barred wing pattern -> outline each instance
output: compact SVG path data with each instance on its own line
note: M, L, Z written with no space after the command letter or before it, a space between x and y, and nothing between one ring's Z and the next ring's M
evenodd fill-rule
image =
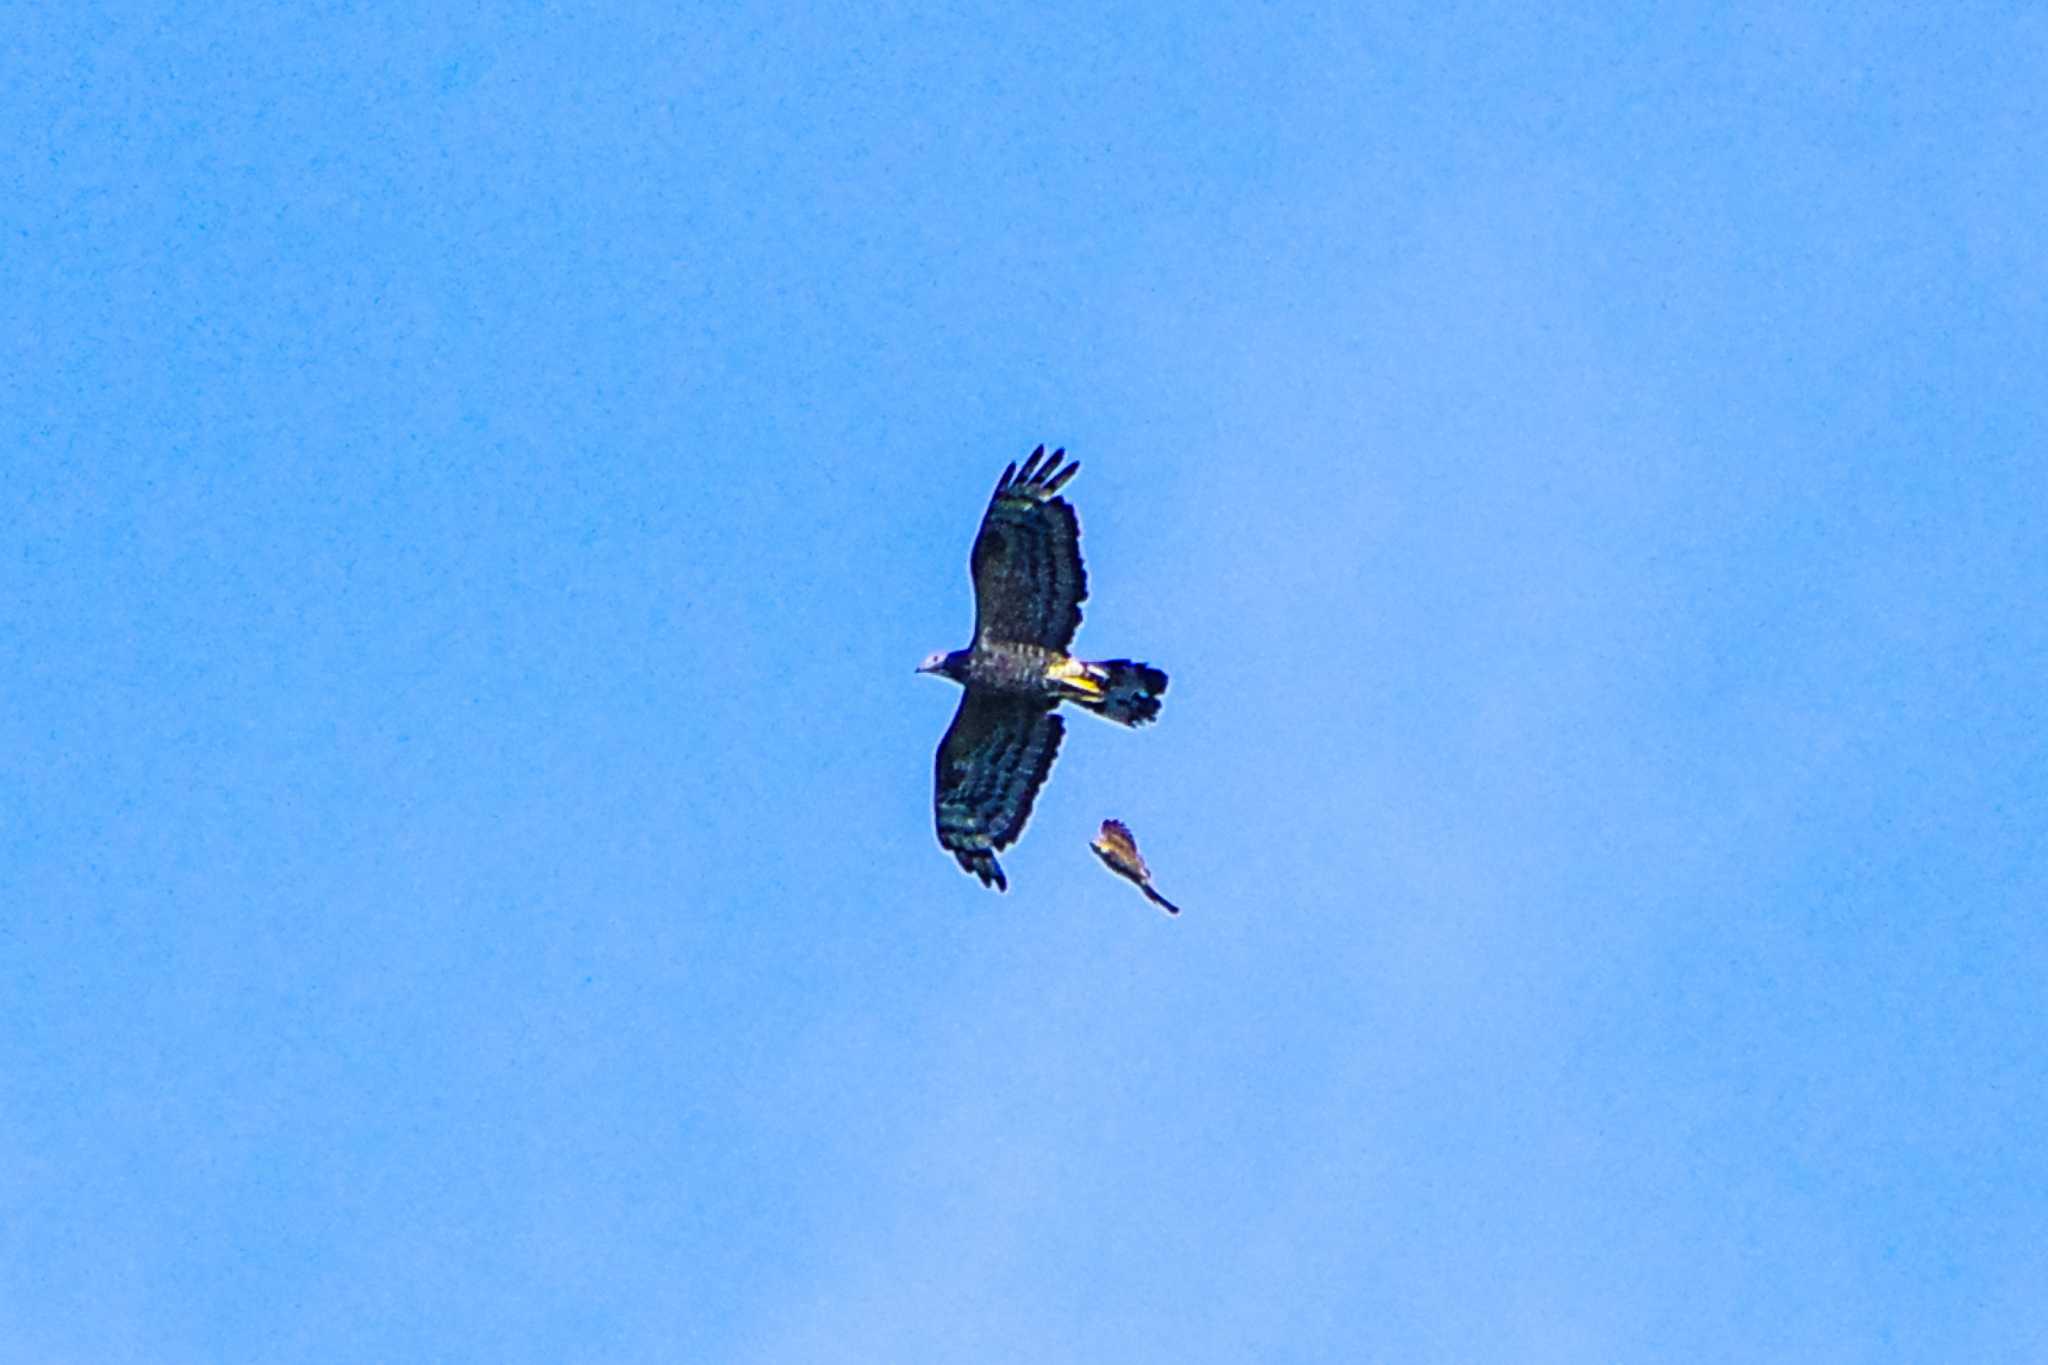
M1044 700L995 694L968 688L937 753L935 810L938 839L965 869L984 883L1005 891L1008 884L994 854L1012 843L1024 829L1039 789L1049 772L1063 735L1063 721Z
M975 647L991 642L1026 643L1064 652L1077 631L1086 594L1086 577L1080 552L1078 522L1072 506L1056 495L1078 470L1078 461L1059 468L1066 452L1062 447L1047 457L1041 444L1019 469L1014 463L1007 467L987 509L972 551L971 568L976 598Z

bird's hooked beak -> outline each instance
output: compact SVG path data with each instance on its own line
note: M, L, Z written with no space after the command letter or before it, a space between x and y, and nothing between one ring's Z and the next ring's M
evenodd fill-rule
M935 655L924 660L914 671L919 674L929 674L939 672L943 666L943 657Z

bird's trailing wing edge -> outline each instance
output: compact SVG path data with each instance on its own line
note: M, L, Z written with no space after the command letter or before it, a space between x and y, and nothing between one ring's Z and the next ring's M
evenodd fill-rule
M962 868L996 890L1007 890L1007 880L994 854L1013 843L1028 822L1037 794L1054 764L1065 724L1046 701L993 694L969 687L937 752L935 764L935 821L939 843L954 855Z

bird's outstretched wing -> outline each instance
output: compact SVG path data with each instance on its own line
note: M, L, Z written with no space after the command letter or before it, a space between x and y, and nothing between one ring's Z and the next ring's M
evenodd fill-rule
M1170 915L1179 915L1180 909L1151 886L1150 872L1138 850L1134 837L1128 827L1119 820L1103 820L1099 834L1090 846L1111 870L1137 885L1146 896Z
M1008 884L994 854L1012 843L1025 827L1037 794L1051 768L1063 734L1063 721L1044 700L995 694L969 686L936 753L935 812L938 840L964 868L986 884L1005 891Z
M1075 509L1057 494L1079 469L1076 461L1061 467L1065 449L1055 450L1049 458L1041 444L1020 468L1011 463L1000 480L976 537L970 564L976 599L975 646L990 642L1028 643L1064 652L1077 630L1087 589Z

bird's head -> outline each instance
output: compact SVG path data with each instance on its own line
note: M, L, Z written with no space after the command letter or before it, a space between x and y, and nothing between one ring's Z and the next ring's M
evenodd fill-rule
M964 651L936 652L928 656L917 668L916 672L950 676L954 674L957 660L964 657Z

